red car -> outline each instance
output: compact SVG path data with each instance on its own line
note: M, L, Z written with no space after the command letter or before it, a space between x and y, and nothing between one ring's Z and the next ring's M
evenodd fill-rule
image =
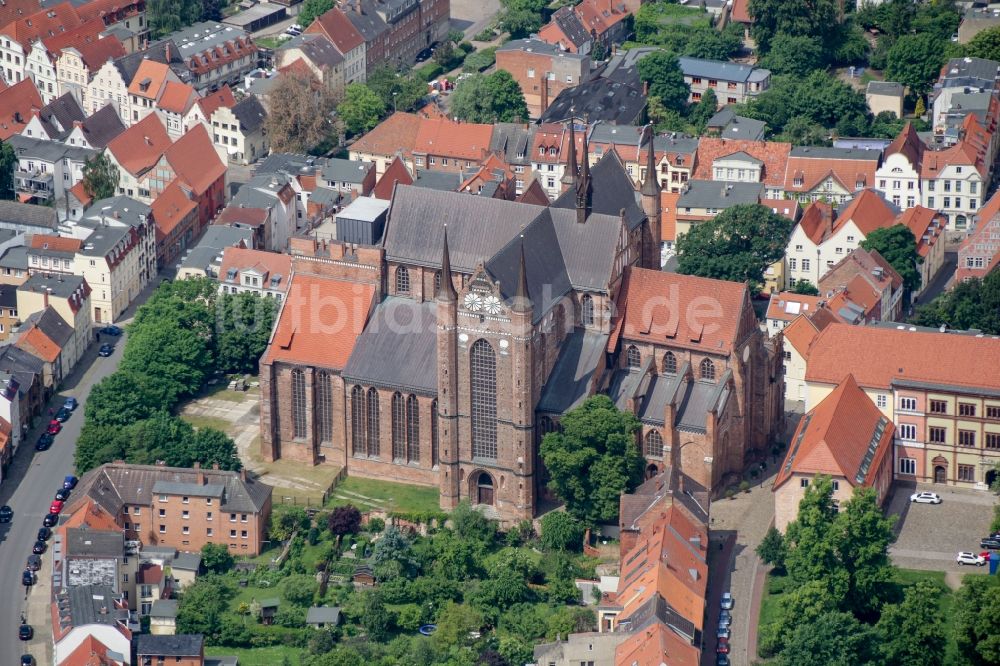
M57 419L52 419L47 429L48 434L54 435L59 433L62 429L62 425Z
M717 654L728 654L730 651L730 644L728 639L724 638L719 638L717 646Z
M55 500L50 504L49 514L57 514L61 513L64 503L63 501Z

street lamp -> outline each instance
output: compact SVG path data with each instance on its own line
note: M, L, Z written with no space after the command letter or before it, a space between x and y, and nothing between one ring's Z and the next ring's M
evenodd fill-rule
M393 97L394 113L397 112L397 102L396 98L398 94L398 91L393 91L392 95Z

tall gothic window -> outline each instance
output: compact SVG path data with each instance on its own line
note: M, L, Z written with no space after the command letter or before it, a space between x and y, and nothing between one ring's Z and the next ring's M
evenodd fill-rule
M439 444L438 421L438 404L436 399L431 404L430 412L431 416L430 422L431 426L431 464L433 468L439 465Z
M403 396L399 392L395 392L392 397L392 433L392 457L394 461L399 461L405 458L405 405Z
M581 316L581 321L583 326L594 326L594 307L593 298L589 295L584 295L581 302L581 307L582 311Z
M700 363L700 378L707 380L715 380L715 367L713 362L710 359L706 358Z
M396 288L395 290L397 294L409 294L410 290L410 281L408 271L405 266L400 266L396 268L395 277L395 284Z
M436 295L440 289L441 277L441 272L437 271L434 276L434 295Z
M671 352L667 351L663 359L663 374L676 374L677 370L677 360L675 355Z
M645 440L644 453L646 457L654 456L655 457L663 457L663 443L662 438L658 431L652 430L646 434Z
M319 371L316 379L317 425L318 435L321 442L332 442L333 436L333 403L332 380L330 374L325 371Z
M366 404L366 438L367 454L373 457L377 457L380 451L379 428L379 396L377 390L373 387L368 389Z
M627 367L631 369L633 368L638 369L641 364L641 356L639 351L635 345L629 345L626 352L626 357Z
M304 371L297 368L291 371L292 400L293 436L296 438L304 438L307 434L306 391Z
M479 339L472 346L470 356L472 449L474 458L497 459L497 440L496 373L496 360L494 351L490 343L483 339Z
M361 386L356 385L352 388L351 395L352 442L353 455L366 455L365 438L365 422L364 391Z
M406 458L407 462L419 462L419 404L416 395L409 395L406 404Z

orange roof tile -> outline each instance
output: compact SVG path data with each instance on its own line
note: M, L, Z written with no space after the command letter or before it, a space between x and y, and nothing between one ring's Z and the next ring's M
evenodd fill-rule
M72 512L65 517L56 530L65 535L67 529L76 528L85 526L97 530L121 531L115 520L115 517L110 514L94 500L88 496L81 501L72 503Z
M302 58L298 58L278 69L281 74L290 74L308 78L314 77L314 73L307 63Z
M30 247L33 249L47 249L60 252L75 252L80 250L83 246L83 242L79 239L46 234L33 234L31 237Z
M892 155L899 153L903 155L915 169L919 172L921 163L925 149L927 149L910 122L907 122L903 129L890 145L885 150L883 154L883 160Z
M921 206L915 206L904 211L897 219L897 223L906 226L915 236L917 243L917 251L920 256L926 257L932 247L941 239L947 224L947 217L934 210Z
M538 125L533 137L531 150L529 154L533 161L545 163L564 164L568 163L569 157L569 139L570 133L568 125L563 123L544 123ZM578 161L583 155L583 144L584 130L574 131L576 153ZM554 147L556 154L551 154Z
M351 145L350 150L368 154L389 156L400 152L405 157L411 156L421 122L421 117L401 112L395 112L371 131L359 138Z
M700 652L697 647L690 644L661 622L655 622L649 626L632 634L615 649L615 666L660 666L666 664L673 666L697 666L700 662Z
M186 84L172 81L168 81L164 86L162 95L156 105L162 110L183 115L189 110L197 98L197 94L194 88Z
M626 272L619 302L619 321L616 325L617 334L609 340L609 346L616 346L619 337L629 340L655 340L658 344L667 341L671 345L723 355L729 354L735 345L745 309L749 307L749 295L745 284L646 269L630 268ZM714 304L702 312L700 316L686 316L687 308L697 300Z
M52 58L57 57L63 49L76 47L81 44L97 40L100 34L106 27L101 19L95 19L83 23L72 29L52 35L41 35L41 41Z
M26 53L29 49L32 42L36 39L44 39L78 27L82 22L75 8L68 1L56 5L23 17L9 24L3 28L3 33L9 36L20 44Z
M7 0L0 5L0 27L5 27L22 17L31 15L39 10L40 4L39 0Z
M832 232L835 233L849 221L853 221L860 231L866 236L876 229L891 226L895 223L896 213L879 193L872 189L865 189L856 195L846 207L840 211L833 226Z
M355 29L353 24L340 7L334 7L318 17L306 28L305 32L311 34L323 34L335 45L342 55L346 56L346 54L365 43L364 37Z
M807 381L837 385L846 373L852 373L861 387L888 389L895 382L917 382L951 386L974 390L981 389L1000 390L1000 372L982 372L984 368L1000 368L1000 339L994 336L978 336L877 327L859 327L834 323L823 330L813 343L806 375Z
M845 285L838 286L825 305L828 310L849 323L858 324L878 318L881 304L881 293L861 275L856 275ZM861 314L856 316L852 313L844 314L842 309L852 304L861 310Z
M841 285L849 283L855 276L862 275L871 286L880 292L887 289L896 290L902 286L903 282L901 277L888 261L884 259L878 251L861 248L856 248L827 271L821 278L817 286L821 291L837 289Z
M31 326L28 330L20 335L16 343L18 348L28 352L48 363L54 363L58 358L62 350L55 342L46 335L36 326Z
M765 199L761 198L760 204L771 209L776 214L784 216L794 222L798 221L801 211L800 203L795 199Z
M661 242L671 242L676 241L677 205L680 196L680 192L672 192L668 190L661 190Z
M284 362L341 369L346 365L358 337L366 324L372 308L376 290L374 285L357 283L302 273L291 276L291 283L265 356L267 362Z
M211 139L205 126L199 123L190 129L165 151L165 157L178 177L199 196L221 178L225 177L226 167L214 149Z
M794 347L802 357L808 360L808 356L809 346L818 334L819 330L811 317L804 315L799 315L782 330L783 338Z
M832 159L827 157L800 155L789 155L784 182L785 192L809 192L821 185L827 178L831 178L848 192L854 192L861 188L874 186L878 159ZM876 156L880 153L874 152Z
M189 198L175 178L152 202L151 209L156 228L157 240L162 240L168 237L185 218L193 211L197 209L197 202Z
M126 50L116 35L110 35L98 39L85 41L77 44L73 47L78 51L83 62L91 72L95 72L104 64L110 60L126 55Z
M60 666L114 666L116 662L108 656L108 648L96 638L92 635L87 635L79 645L61 662Z
M713 180L712 164L715 160L739 152L744 152L763 162L762 183L774 187L783 187L791 147L790 143L763 141L740 140L711 137L703 137L699 139L696 160L697 164L691 179Z
M121 166L135 176L140 175L155 165L163 154L171 144L171 140L157 114L150 114L144 119L133 125L110 141L107 147ZM199 160L202 156L196 156Z
M977 170L982 177L986 176L987 168L976 148L971 142L963 140L951 147L938 151L925 151L920 171L922 179L934 179L947 167L953 165L971 166Z
M210 118L214 111L223 106L230 108L236 105L236 101L232 91L227 84L221 88L197 100L202 112L206 119Z
M281 281L273 289L287 291L289 285L291 272L291 255L245 248L228 247L224 249L222 262L219 272L219 281L230 281L229 275L230 271L234 271L236 284L240 282L240 272L246 269L253 269L262 273L265 286L269 284L270 278L281 276Z
M41 98L33 82L29 77L11 86L0 91L0 139L5 140L15 134L19 134L31 119L34 111L40 110L43 105Z
M625 20L631 16L630 12L621 10L625 7L606 0L584 0L575 7L575 11L588 31L596 31L597 35L602 35L620 22Z
M739 23L753 23L753 18L749 12L749 0L734 0L732 7L731 14L732 20Z
M773 319L790 322L802 314L808 314L815 310L823 299L819 296L804 295L786 291L770 295L769 305L767 310L766 319Z
M790 447L771 490L776 490L795 473L814 475L823 474L845 478L852 485L870 486L876 477L876 472L890 448L895 427L859 386L852 374L846 373L835 389L800 420ZM875 449L868 458L873 441Z
M460 159L477 163L487 155L493 131L492 125L472 123L458 123L444 118L425 118L420 121L413 147L414 152Z
M128 87L129 94L153 100L158 99L164 84L171 72L167 64L148 59L144 59L141 63Z
M92 199L87 193L84 182L81 180L69 190L83 206L86 207L91 203Z
M798 224L807 237L815 244L819 244L833 234L834 211L830 204L822 201L816 201L807 206Z

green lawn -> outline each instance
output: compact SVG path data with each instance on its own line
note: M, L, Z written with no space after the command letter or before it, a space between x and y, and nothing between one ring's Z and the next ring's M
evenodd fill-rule
M338 484L331 495L330 506L353 504L363 511L375 509L383 509L389 511L418 512L439 511L439 490L435 488L403 484L353 477L347 477Z
M219 430L225 433L233 425L228 421L222 418L207 416L186 414L182 414L181 418L189 423L197 429L212 428Z
M254 41L259 47L271 49L277 49L285 40L280 39L276 36L274 37L263 37L254 39Z
M214 647L206 646L205 651L206 656L230 655L238 657L240 666L281 666L283 659L287 657L293 666L300 666L299 656L305 651L300 648L281 646L265 647L246 649L223 647Z

